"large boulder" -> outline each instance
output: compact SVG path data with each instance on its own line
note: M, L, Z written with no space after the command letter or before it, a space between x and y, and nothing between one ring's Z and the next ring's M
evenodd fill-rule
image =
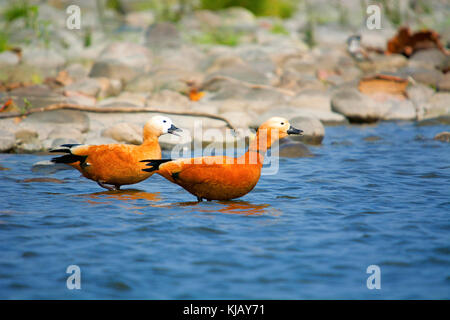
M377 121L383 118L383 117L389 110L391 106L386 104L379 103L367 96L361 93L356 88L343 88L335 92L332 97L331 100L332 109L336 112L340 113L347 117L352 122L362 123L364 122L368 123Z
M53 111L34 113L31 114L24 119L21 124L25 126L29 125L33 127L40 126L45 126L52 127L56 125L62 125L76 129L82 132L87 132L89 129L89 120L88 116L84 113L79 111L73 110L57 110Z
M131 123L127 123L123 122L124 123L118 123L109 127L102 132L102 136L114 139L115 141L127 143L132 144L138 144L142 143L142 128L136 125Z
M105 77L119 79L126 82L134 78L139 74L149 71L152 64L152 52L145 47L134 43L120 42L115 42L106 47L102 52L94 64L90 72L90 77Z
M173 48L178 48L181 44L181 36L175 25L169 22L160 22L149 26L146 32L145 39L146 46L152 49Z
M0 130L0 152L6 152L10 150L14 147L15 143L15 135L12 133L8 131L4 130Z

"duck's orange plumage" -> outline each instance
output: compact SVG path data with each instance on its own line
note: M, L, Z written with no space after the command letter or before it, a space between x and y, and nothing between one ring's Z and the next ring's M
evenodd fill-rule
M139 160L150 157L157 159L161 159L161 149L158 140L159 136L166 133L172 133L179 129L174 126L169 118L161 116L155 116L145 124L143 131L143 143L139 145L111 144L105 145L64 145L57 149L51 150L51 152L63 152L68 154L51 160L56 163L65 163L77 169L85 177L95 181L101 186L109 190L120 189L120 185L126 185L138 183L150 177L154 173L142 171L146 166Z
M277 140L285 137L289 134L300 134L301 130L292 128L287 120L279 117L273 117L259 127L256 138L250 145L248 151L242 156L238 158L234 158L222 156L215 156L185 159L172 160L142 160L148 163L149 168L143 171L156 172L170 181L179 185L192 194L196 196L199 201L203 199L212 200L227 200L241 197L251 191L257 183L260 177L264 154L271 145Z

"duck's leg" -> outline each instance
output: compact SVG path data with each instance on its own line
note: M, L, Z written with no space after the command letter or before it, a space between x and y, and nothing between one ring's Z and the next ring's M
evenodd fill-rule
M197 196L197 200L198 202L202 202L203 201L202 198Z
M97 181L98 185L110 191L114 191L117 190L115 186L109 186L106 184L100 181Z

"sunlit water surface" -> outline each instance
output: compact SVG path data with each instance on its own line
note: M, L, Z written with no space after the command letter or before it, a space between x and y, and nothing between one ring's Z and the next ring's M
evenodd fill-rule
M1 154L0 165L10 169L0 171L0 299L64 298L85 299L103 298L140 299L386 299L450 298L450 144L431 140L435 134L448 129L443 126L418 127L411 123L384 123L376 126L327 127L323 146L310 148L317 157L296 159L281 158L278 175L263 175L253 192L236 201L196 203L194 197L175 185L156 175L140 184L126 187L123 192L104 192L92 181L84 179L75 170L66 170L47 175L31 171L32 163L51 158L44 156ZM378 265L381 269L381 290L369 290L366 285L368 265ZM68 265L78 265L81 269L81 290L67 290ZM65 183L45 182L23 182L27 179L42 177L60 179Z

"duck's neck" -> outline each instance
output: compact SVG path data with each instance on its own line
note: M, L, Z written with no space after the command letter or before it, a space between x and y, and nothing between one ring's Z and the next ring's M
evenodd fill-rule
M149 130L145 127L144 126L143 135L143 141L142 146L158 145L159 146L158 138L160 137L151 130Z
M272 143L270 137L267 136L267 134L262 134L258 131L254 140L251 141L249 147L247 151L241 158L241 160L245 159L245 164L257 164L262 166L266 152L270 148Z

